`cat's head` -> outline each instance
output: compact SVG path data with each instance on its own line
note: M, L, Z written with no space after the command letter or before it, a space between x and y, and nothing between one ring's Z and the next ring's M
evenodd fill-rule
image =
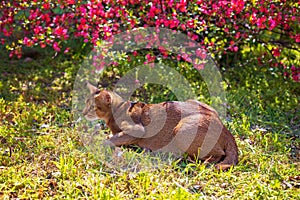
M86 104L85 107L82 112L86 119L90 121L93 121L99 119L107 120L111 115L112 111L111 112L112 99L112 95L109 91L105 90L101 90L94 86L88 82L87 81L87 86L90 92L90 94L86 100Z

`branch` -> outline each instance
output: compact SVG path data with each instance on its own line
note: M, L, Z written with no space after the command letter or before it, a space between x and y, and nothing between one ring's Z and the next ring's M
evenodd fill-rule
M270 40L269 42L273 44L277 44L278 46L278 44L286 48L294 50L298 52L300 52L299 48L293 47L288 45L291 43L287 42L278 40Z

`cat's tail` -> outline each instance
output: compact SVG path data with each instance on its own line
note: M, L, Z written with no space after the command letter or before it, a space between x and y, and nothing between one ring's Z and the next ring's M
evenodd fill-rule
M225 156L224 160L216 165L216 169L221 170L226 170L230 168L231 166L236 165L237 165L238 161L238 150L236 142L234 138L230 132L224 127L226 129L225 132L227 140L225 147Z

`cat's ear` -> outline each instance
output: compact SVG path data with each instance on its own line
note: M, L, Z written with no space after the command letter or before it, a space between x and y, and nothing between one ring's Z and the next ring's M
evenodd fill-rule
M91 95L92 94L99 92L100 90L89 82L87 80L87 86L90 91Z

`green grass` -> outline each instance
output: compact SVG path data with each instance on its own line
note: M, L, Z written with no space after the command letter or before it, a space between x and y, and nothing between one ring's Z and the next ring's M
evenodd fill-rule
M300 121L299 92L299 83L294 83L279 77L273 77L265 72L255 71L256 76L251 78L246 69L231 71L224 73L225 80L229 83L228 94L229 113L228 118L225 122L236 138L238 144L240 161L238 165L226 172L220 172L201 163L190 163L183 161L173 161L162 163L157 167L146 168L148 162L155 163L147 153L140 153L130 150L123 150L122 161L139 165L142 168L126 170L116 167L118 161L100 159L84 146L80 138L80 132L74 129L71 112L70 93L75 76L78 69L78 61L69 61L65 59L57 58L53 59L49 56L44 55L39 58L30 62L10 60L1 57L0 73L0 199L21 198L47 198L60 199L64 198L117 199L226 199L300 199L299 128ZM232 77L244 76L244 79L236 79ZM133 159L140 159L137 164Z

